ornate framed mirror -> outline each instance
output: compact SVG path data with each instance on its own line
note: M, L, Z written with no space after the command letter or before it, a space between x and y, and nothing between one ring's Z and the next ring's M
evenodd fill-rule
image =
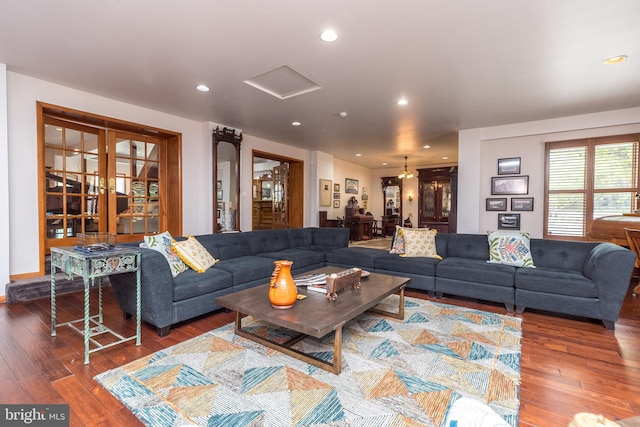
M240 151L243 133L237 134L234 129L224 128L220 130L218 126L213 133L213 232L240 231Z
M403 216L402 209L402 179L395 177L382 177L381 182L384 206L383 205L382 228L383 237L392 235L395 230L395 225L402 225L402 220Z

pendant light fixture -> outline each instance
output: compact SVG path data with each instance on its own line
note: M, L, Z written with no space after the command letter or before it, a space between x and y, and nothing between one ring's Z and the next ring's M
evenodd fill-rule
M399 179L409 178L413 178L414 177L413 173L408 170L407 159L409 158L406 156L403 158L405 159L405 163L404 170L402 170L398 176Z

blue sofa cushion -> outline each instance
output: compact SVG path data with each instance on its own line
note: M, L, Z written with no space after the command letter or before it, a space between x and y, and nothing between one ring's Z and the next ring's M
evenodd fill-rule
M435 258L417 257L401 257L398 255L386 253L374 259L375 269L378 270L393 271L402 274L402 273L429 276L435 276L436 270L436 265L441 261Z
M264 230L258 230L247 233L244 234L248 236L251 249L251 254L254 255L270 252L275 252L290 248L289 243L288 233L283 230L277 229L268 229Z
M223 260L252 255L249 240L248 233L215 233L217 234L200 235L195 238L205 247L214 258Z
M304 247L313 245L314 232L313 229L294 228L292 229L286 229L285 231L287 235L289 248Z
M313 234L313 245L337 248L343 248L348 246L349 242L350 230L347 228L311 228L309 229Z
M327 259L327 253L328 253L336 249L335 247L324 246L318 245L311 245L309 246L303 246L296 248L298 249L308 251L312 251L317 253L320 255L322 264L326 263Z
M557 240L531 239L530 244L531 251L534 262L537 267L545 267L554 269L571 270L581 272L586 261L592 249L600 243L594 242L578 242Z
M515 285L517 289L523 289L542 293L563 295L590 298L594 298L598 296L596 284L582 275L582 273L576 271L544 268L538 267L535 272L525 268L516 270L515 281Z
M468 282L473 283L480 283L498 286L513 287L516 267L499 264L490 264L485 260L479 259L448 257L440 261L436 266L436 275L440 278L445 278ZM486 236L483 236L486 244Z
M489 251L488 236L481 234L448 234L447 243L447 250L446 254L440 254L444 257L469 258L474 259L489 260Z
M289 260L293 262L292 269L298 269L313 266L318 268L321 267L323 257L322 253L306 250L302 250L298 248L294 248L292 249L287 249L276 252L261 253L257 256L268 258L272 260Z
M229 288L232 282L232 277L230 273L216 268L210 268L204 273L199 273L191 269L189 269L174 278L174 287L173 300L178 301L206 294L224 289Z
M375 267L375 261L377 257L384 256L387 252L387 250L353 246L355 247L349 247L337 249L327 253L327 261L329 264L347 267L356 267L373 270Z
M237 286L246 282L250 282L261 278L265 279L266 284L274 269L274 260L269 258L258 256L243 256L236 258L224 260L217 262L214 268L224 270L232 275L232 282L233 286Z

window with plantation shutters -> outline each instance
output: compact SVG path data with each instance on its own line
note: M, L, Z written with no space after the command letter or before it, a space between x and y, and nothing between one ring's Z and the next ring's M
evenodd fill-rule
M544 238L584 239L593 219L609 215L618 215L631 212L639 208L636 195L638 191L638 155L639 135L620 136L546 143L545 223Z

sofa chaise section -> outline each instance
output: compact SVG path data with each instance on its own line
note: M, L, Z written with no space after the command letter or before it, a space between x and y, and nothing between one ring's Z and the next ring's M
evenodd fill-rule
M156 327L160 336L168 335L171 325L220 309L214 301L217 297L250 287L267 283L273 271L275 260L286 259L293 261L292 273L297 274L325 266L328 252L348 246L349 229L308 227L299 229L261 230L246 232L199 235L195 237L218 262L202 274L190 269L174 277L164 256L154 250L141 248L142 319ZM129 273L111 276L110 280L121 308L126 316L135 313L135 274ZM124 245L137 247L140 243L129 243ZM175 240L184 240L183 236Z
M515 301L517 313L521 313L527 308L556 312L601 320L607 329L614 329L628 288L636 257L634 253L620 246L610 243L560 241L540 239L532 239L531 244L532 255L536 263L536 269L517 269L515 279Z

